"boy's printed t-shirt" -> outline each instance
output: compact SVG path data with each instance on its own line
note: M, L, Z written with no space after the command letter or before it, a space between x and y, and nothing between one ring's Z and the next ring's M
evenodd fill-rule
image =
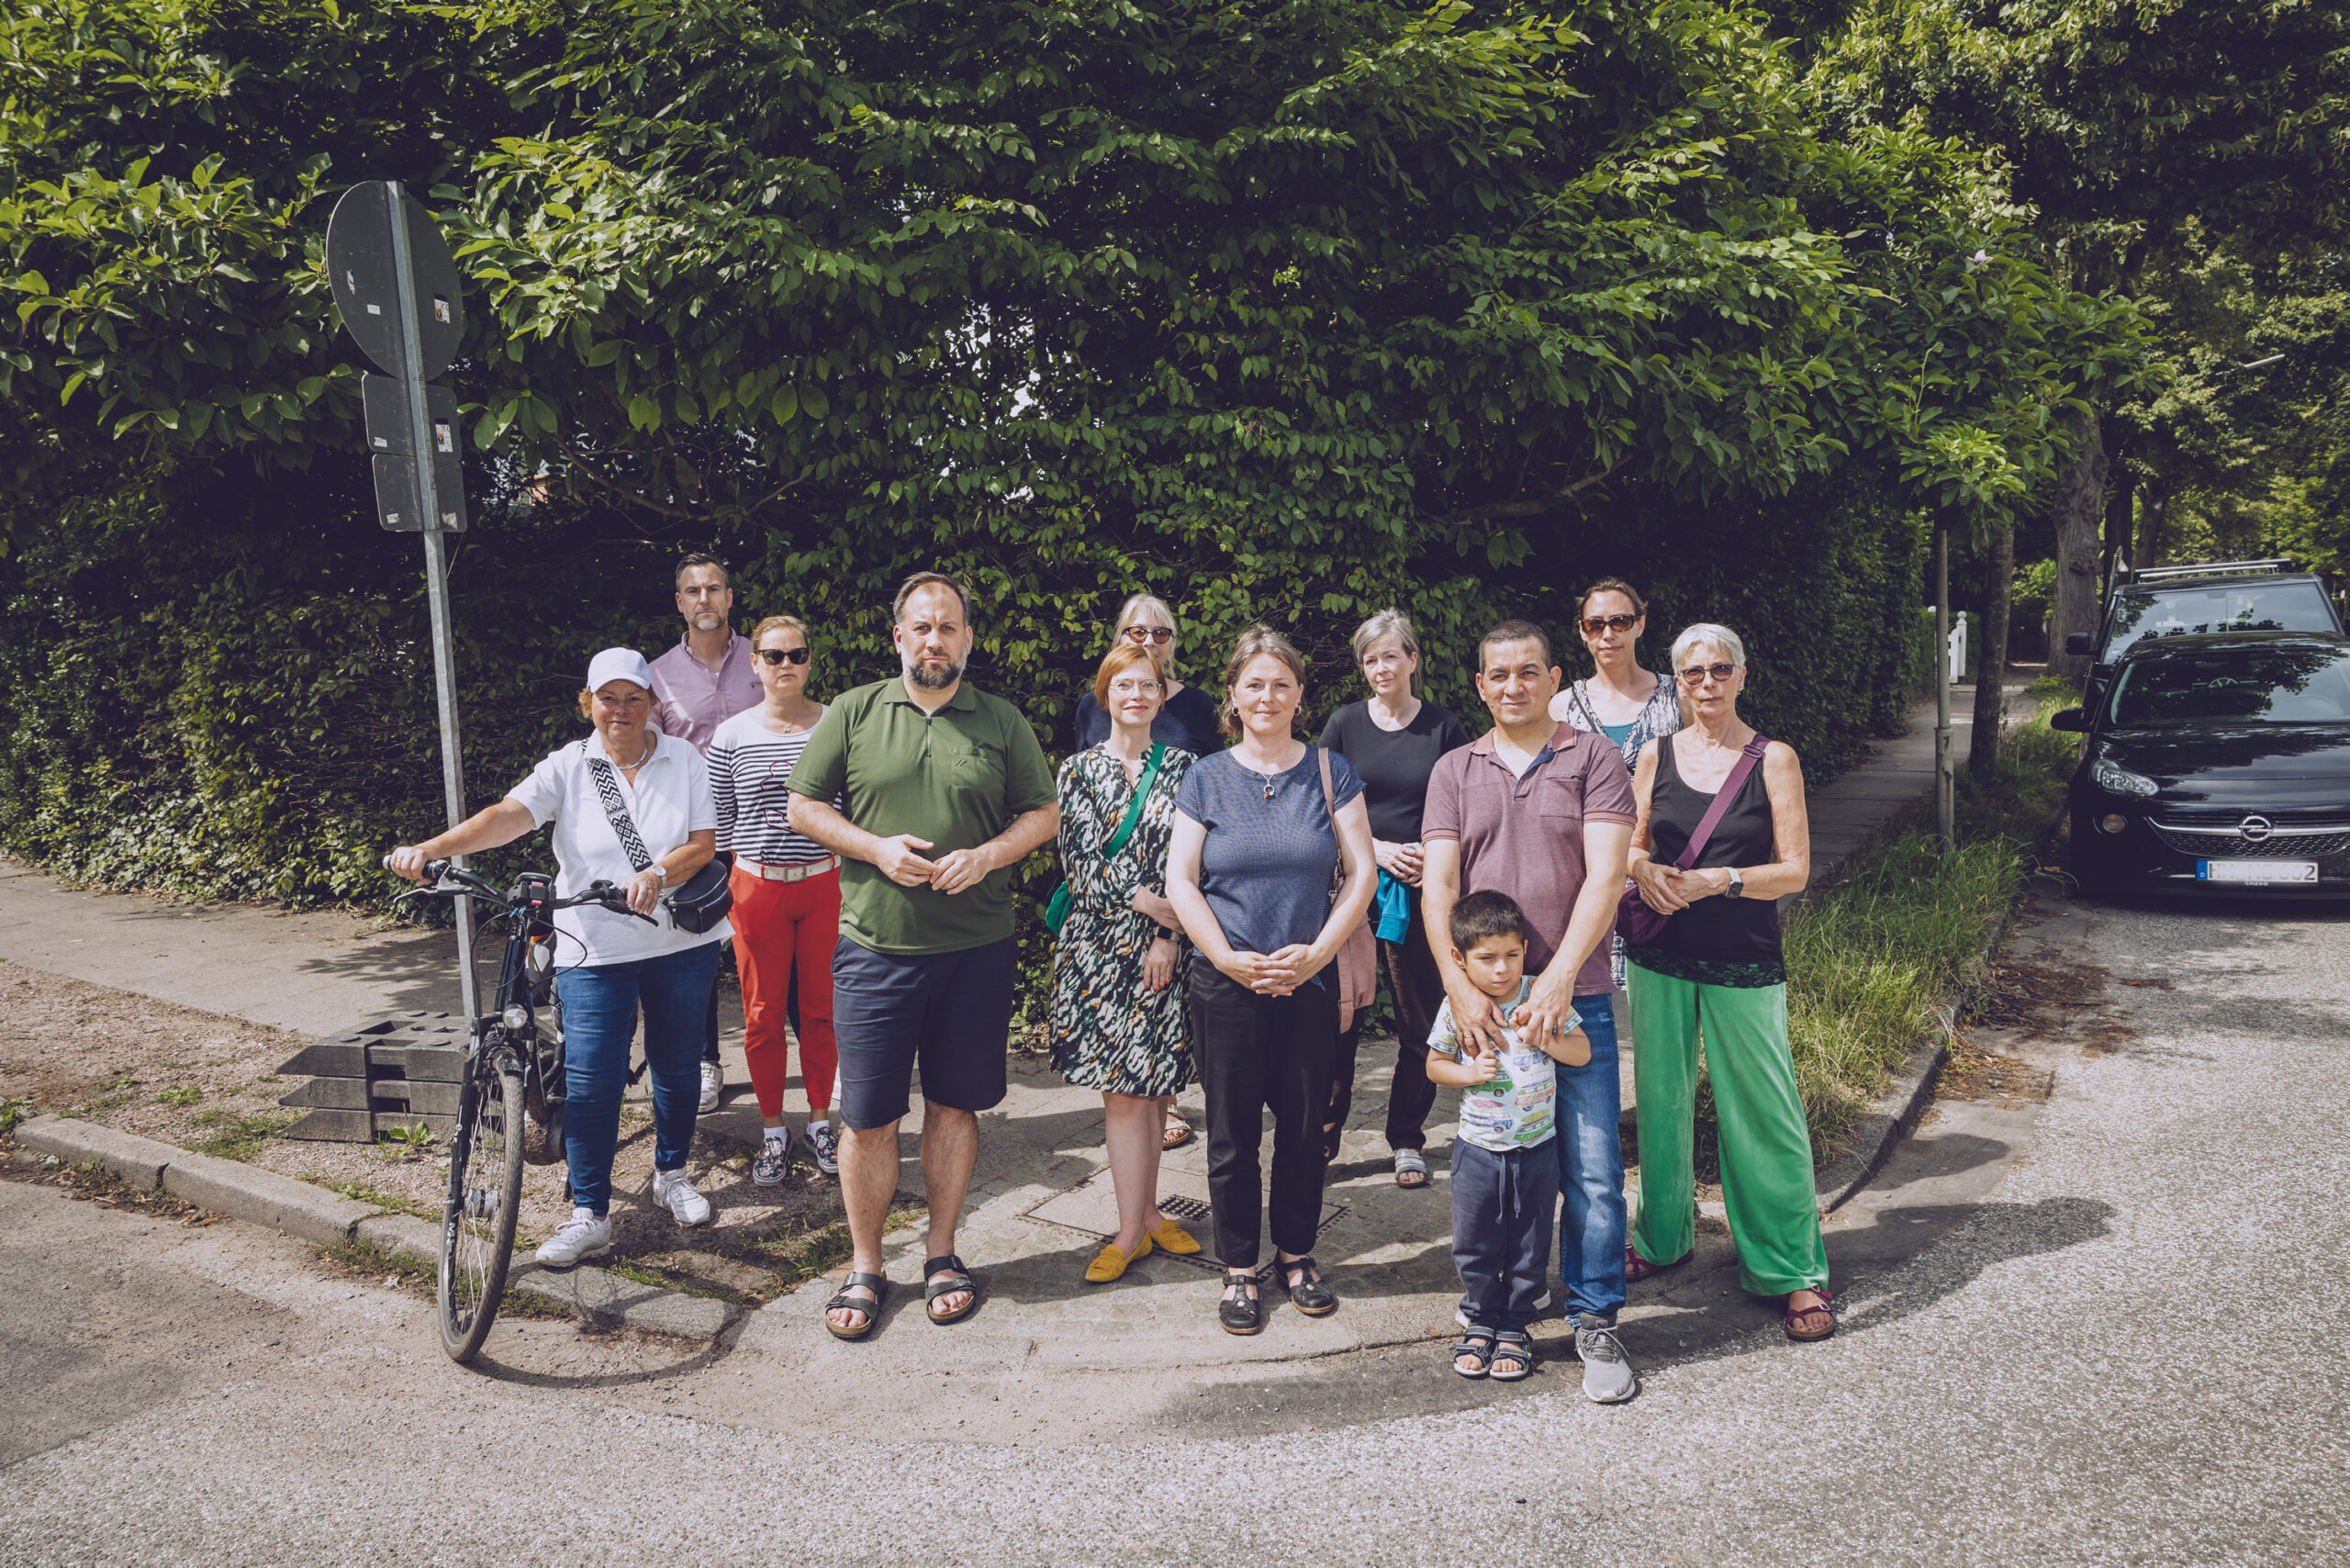
M1516 1028L1505 1026L1496 1076L1485 1083L1463 1088L1459 1118L1459 1137L1473 1145L1498 1152L1540 1145L1552 1137L1556 1092L1555 1060L1545 1052L1525 1045ZM1460 1061L1470 1055L1456 1035L1449 998L1441 1006L1427 1041L1429 1048ZM1531 992L1533 980L1524 979L1516 998L1500 1009L1506 1026ZM1567 1032L1580 1027L1580 1015L1570 1007L1562 1026Z

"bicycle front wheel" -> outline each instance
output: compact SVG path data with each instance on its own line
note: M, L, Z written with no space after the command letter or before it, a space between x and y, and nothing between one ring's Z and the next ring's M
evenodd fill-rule
M502 1302L516 1229L523 1167L524 1081L519 1071L492 1070L487 1064L467 1076L461 1100L457 1130L452 1145L452 1172L444 1218L438 1295L438 1320L444 1350L454 1361L468 1362L483 1344Z

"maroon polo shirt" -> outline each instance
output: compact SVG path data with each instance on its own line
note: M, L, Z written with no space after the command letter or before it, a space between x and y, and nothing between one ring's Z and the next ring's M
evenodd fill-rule
M1460 893L1496 890L1518 902L1534 928L1525 968L1529 978L1539 976L1553 959L1585 879L1583 830L1587 821L1634 825L1637 809L1630 777L1617 747L1602 736L1561 723L1544 750L1521 778L1495 754L1494 732L1439 758L1430 778L1422 823L1422 841L1457 840L1460 846ZM1580 969L1572 992L1577 995L1603 994L1612 990L1608 944L1604 937Z

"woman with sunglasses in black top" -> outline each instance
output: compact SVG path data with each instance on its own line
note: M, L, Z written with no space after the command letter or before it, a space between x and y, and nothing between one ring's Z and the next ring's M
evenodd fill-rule
M789 827L786 784L825 707L806 693L811 656L805 624L794 616L772 615L760 622L753 633L754 665L765 700L719 725L708 754L721 850L733 852L731 919L744 1003L745 1057L766 1132L752 1170L754 1182L767 1187L782 1182L793 1157L792 1137L781 1114L788 1074L787 1010L800 1042L803 1081L811 1109L806 1134L809 1155L827 1174L837 1171L838 1137L828 1118L838 1068L833 1018L832 958L838 937L840 879L838 857Z

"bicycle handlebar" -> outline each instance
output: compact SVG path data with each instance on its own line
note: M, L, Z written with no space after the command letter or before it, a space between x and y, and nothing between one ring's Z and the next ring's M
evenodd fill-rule
M517 902L509 894L466 868L456 867L448 858L428 861L423 868L425 883L398 897L432 895L453 896L464 894L483 898L510 911ZM659 922L629 907L621 890L607 879L599 879L579 894L555 900L551 907L560 910L591 904L656 925ZM392 869L388 854L381 860L385 869ZM453 879L455 885L443 885Z

